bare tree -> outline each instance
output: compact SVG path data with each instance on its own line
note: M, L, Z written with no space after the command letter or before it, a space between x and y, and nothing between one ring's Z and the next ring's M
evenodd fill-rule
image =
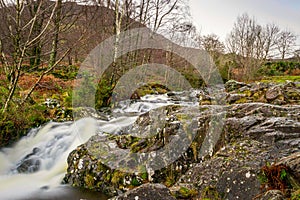
M35 17L24 23L22 20L22 16L26 7L26 2L22 0L18 0L14 3L8 2L1 2L1 9L6 12L7 21L10 22L9 26L9 30L11 37L12 43L14 48L14 52L12 58L12 63L5 67L9 68L8 69L7 74L9 81L8 89L9 89L8 95L5 102L4 107L2 113L6 112L10 102L12 99L14 94L22 71L22 67L23 63L26 58L26 53L30 47L32 47L45 33L54 15L54 11L58 5L56 4L52 7L55 8L51 14L49 20L39 34L33 37L34 30L38 16L37 14L41 4L39 4ZM25 28L27 28L28 34L24 35ZM8 60L6 57L2 59ZM2 55L6 56L5 55L2 51Z
M286 57L287 56L292 54L293 53L296 42L297 36L290 31L286 30L280 32L276 42L278 51L279 51L281 59L284 60Z
M214 58L215 58L220 54L224 53L225 47L225 45L220 41L218 36L214 34L208 34L210 35L206 35L200 38L200 46L209 53Z
M248 14L243 14L237 18L237 20L234 25L233 29L230 33L226 40L226 46L229 52L233 54L235 63L243 69L244 74L247 79L251 78L252 73L265 61L269 58L274 56L276 48L276 44L278 47L278 39L280 35L280 30L278 26L274 24L268 24L264 26L260 26L254 18L250 18Z
M263 59L266 60L269 58L272 58L275 50L276 44L277 39L280 31L279 27L276 24L272 23L271 24L267 24L264 28L264 34L263 32L264 42L264 47L263 45L264 51L264 55Z
M178 12L177 12L179 0L143 0L139 1L135 0L115 0L107 2L107 6L114 10L114 20L115 18L114 27L114 33L116 36L115 46L114 53L114 60L115 62L119 46L119 36L121 31L130 28L133 24L135 20L148 27L152 29L152 31L157 32L162 28L167 25L167 23L170 19L175 20L175 15L178 16ZM108 5L109 2L112 5Z
M242 14L244 15L238 16L237 20L234 25L233 29L227 39L227 47L230 53L231 53L235 56L235 60L240 67L242 67L244 75L248 77L245 78L249 79L252 72L254 68L258 67L258 52L260 49L257 45L258 43L257 38L258 40L258 35L261 31L261 26L259 26L254 18L250 18L248 14Z
M57 0L53 2L45 0L39 0L35 1L27 0L17 0L12 2L6 1L0 1L0 8L2 13L1 17L5 20L6 24L4 32L9 33L0 38L1 42L0 49L2 65L4 65L6 75L8 78L8 94L5 101L2 112L6 112L18 86L20 76L27 71L23 66L24 64L29 63L32 69L38 68L41 63L41 57L46 54L42 54L42 46L47 46L47 43L52 42L52 47L50 59L48 67L44 68L36 83L34 83L21 101L21 104L25 102L38 84L45 74L49 73L66 55L70 50L66 50L59 59L56 59L57 52L58 36L60 32L60 28L62 0ZM4 42L8 46L13 47L7 52L3 46Z

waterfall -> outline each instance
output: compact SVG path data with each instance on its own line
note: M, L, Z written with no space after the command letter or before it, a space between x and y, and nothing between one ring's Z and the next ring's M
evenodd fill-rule
M91 136L91 134L95 133L96 125L94 120L90 118L84 118L73 123L69 122L59 123L51 122L41 128L32 129L27 136L23 138L11 148L5 148L1 150L0 155L1 162L0 169L0 199L18 199L28 196L42 188L54 188L59 186L67 167L67 158L69 153L79 145ZM78 135L82 135L86 137L78 137Z
M54 122L50 122L42 127L33 129L24 137L13 146L8 148L4 148L0 150L0 200L33 199L54 199L53 195L57 195L71 192L63 187L61 183L67 168L67 158L70 152L78 146L86 141L94 134L100 134L103 132L116 133L124 127L128 126L134 122L140 114L148 111L152 109L171 104L182 103L171 99L166 95L148 95L144 97L139 101L134 102L128 101L120 102L118 106L113 110L109 121L100 120L96 120L92 118L84 118L74 122L64 122L60 123Z

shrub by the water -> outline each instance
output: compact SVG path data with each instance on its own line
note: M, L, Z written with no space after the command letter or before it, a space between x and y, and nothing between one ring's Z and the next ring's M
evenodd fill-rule
M18 139L27 134L30 129L38 126L48 121L47 116L47 111L46 106L36 104L32 105L26 102L22 107L20 106L10 106L10 109L5 113L0 115L0 147L6 146L12 144L18 140Z

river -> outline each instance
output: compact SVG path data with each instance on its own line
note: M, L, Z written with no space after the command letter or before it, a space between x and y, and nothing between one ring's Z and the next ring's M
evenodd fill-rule
M58 199L71 200L81 199L92 200L103 200L108 198L103 194L80 189L76 189L66 185L61 184L65 173L67 169L67 158L70 152L78 146L86 141L94 134L101 134L101 132L117 133L123 128L133 123L139 115L152 109L172 104L190 105L197 103L196 92L194 91L187 94L177 93L179 97L174 100L174 92L170 98L167 94L161 95L147 95L138 101L128 101L121 102L106 116L108 120L97 120L90 118L83 118L73 122L51 122L41 127L32 129L28 134L11 147L0 149L0 200L54 200Z

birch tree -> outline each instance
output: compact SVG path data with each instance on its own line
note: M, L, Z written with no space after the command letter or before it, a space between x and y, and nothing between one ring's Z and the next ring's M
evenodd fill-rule
M5 32L8 33L0 38L0 50L2 65L4 67L8 82L7 88L8 92L2 111L4 113L6 112L18 86L20 76L27 71L23 66L27 63L30 63L31 70L32 69L38 68L41 63L42 51L42 46L47 44L47 42L52 41L52 49L48 67L44 68L39 77L37 82L32 85L24 97L20 102L23 104L29 97L44 75L48 73L65 57L69 50L62 53L60 58L56 60L56 56L61 17L62 0L56 0L55 2L51 2L44 0L30 1L32 0L24 0L8 1L0 0L1 17L5 22L3 27ZM5 47L8 47L9 51L7 51Z

